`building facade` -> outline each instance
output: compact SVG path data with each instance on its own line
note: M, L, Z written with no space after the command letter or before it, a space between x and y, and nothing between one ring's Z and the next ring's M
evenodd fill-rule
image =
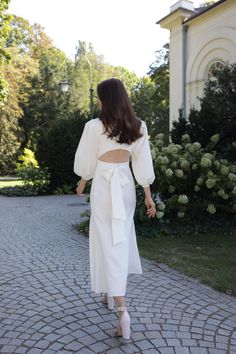
M199 101L198 97L202 96L204 85L207 79L211 78L213 68L220 68L227 63L232 63L236 62L236 0L221 0L208 7L194 8L193 1L185 0L181 0L171 6L169 14L157 22L163 28L170 29L170 85L169 89L170 97L170 129L173 122L179 118L179 109L182 109L183 114L186 118L191 107L199 108Z

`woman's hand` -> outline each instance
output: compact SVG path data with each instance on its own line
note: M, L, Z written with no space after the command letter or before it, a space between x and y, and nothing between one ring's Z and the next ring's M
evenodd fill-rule
M86 181L82 179L81 179L78 184L77 188L76 189L77 196L82 196L85 194L83 193L86 185Z
M145 199L145 204L147 208L147 214L149 218L151 217L155 217L156 213L156 208L155 204L153 200L150 196L146 196Z

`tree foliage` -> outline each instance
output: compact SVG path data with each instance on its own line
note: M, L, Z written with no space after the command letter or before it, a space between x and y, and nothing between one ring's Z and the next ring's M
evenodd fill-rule
M149 74L150 78L144 78L139 84L135 86L132 92L132 98L135 110L139 116L144 118L150 131L150 135L153 137L158 133L163 132L167 138L169 134L169 45L167 42L162 49L157 51L156 61L150 66Z
M5 12L8 8L10 0L1 0L0 5L0 108L3 106L7 96L8 92L8 86L3 74L2 73L4 65L9 61L10 57L9 53L6 47L6 42L7 42L10 31L10 15Z
M6 173L14 170L14 166L13 162L17 158L21 145L24 140L24 133L22 127L23 110L21 106L23 102L28 102L28 99L30 87L29 78L37 69L34 61L27 55L23 56L18 54L18 48L11 48L10 50L12 58L8 64L4 66L4 75L8 82L9 92L6 103L0 112L0 169L1 173Z
M64 185L75 185L78 179L78 177L73 172L74 155L80 139L85 124L87 120L82 116L77 116L76 118L70 119L60 119L55 121L50 128L41 135L38 146L37 153L37 158L41 165L48 167L51 178L51 190L53 190Z

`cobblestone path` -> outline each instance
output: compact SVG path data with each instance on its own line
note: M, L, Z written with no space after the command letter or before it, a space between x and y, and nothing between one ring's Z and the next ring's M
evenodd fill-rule
M90 293L88 239L75 231L72 226L80 220L80 213L86 206L85 199L80 199L75 196L47 196L43 197L14 198L0 197L0 354L22 353L39 354L96 353L119 354L124 353L197 354L236 354L236 299L210 289L163 265L142 259L144 275L128 275L127 302L132 321L132 333L130 341L113 337L117 321L115 310L109 311L101 302L102 296Z

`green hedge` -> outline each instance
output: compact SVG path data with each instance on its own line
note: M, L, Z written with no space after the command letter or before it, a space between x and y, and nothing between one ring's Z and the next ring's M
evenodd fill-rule
M47 166L51 179L50 189L53 191L59 187L60 188L65 185L70 185L74 186L78 180L78 176L75 175L73 171L74 156L87 119L81 117L70 119L62 119L55 121L51 128L42 135L39 141L37 149L36 156L41 166Z

